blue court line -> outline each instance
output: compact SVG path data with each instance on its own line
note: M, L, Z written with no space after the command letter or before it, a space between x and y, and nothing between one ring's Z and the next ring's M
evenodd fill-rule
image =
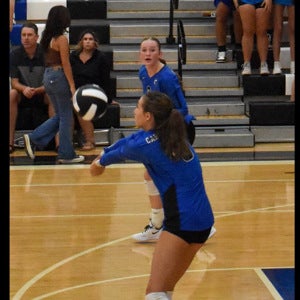
M284 300L295 300L295 269L293 268L282 268L277 269L262 269L262 270L267 277L269 279L280 295Z

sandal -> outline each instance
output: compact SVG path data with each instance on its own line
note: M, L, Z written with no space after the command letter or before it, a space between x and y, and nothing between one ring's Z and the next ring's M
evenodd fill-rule
M95 143L85 143L80 149L80 150L85 151L90 151L94 149L95 149Z
M15 150L15 149L14 145L9 145L9 152L10 154L14 152Z

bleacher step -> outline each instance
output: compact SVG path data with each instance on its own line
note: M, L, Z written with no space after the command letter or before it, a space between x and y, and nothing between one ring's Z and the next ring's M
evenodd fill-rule
M195 140L193 146L205 148L206 147L254 147L254 136L248 127L215 127L213 128L196 128L196 133ZM120 137L125 136L125 137L137 131L133 126L132 128L125 128L113 129L110 134L111 139L109 140L108 134L104 135L102 140L97 140L97 144L113 142L119 139Z
M201 116L206 117L216 117L239 116L244 116L245 118L244 109L245 109L244 104L241 100L235 99L237 100L224 100L224 102L218 102L213 100L209 101L201 101L201 98L197 99L187 99L188 105L189 113L200 118ZM120 114L121 118L133 118L133 112L136 106L136 99L130 103L124 103L120 102Z
M295 126L293 125L288 126L288 125L281 126L271 125L269 126L250 126L250 129L253 133L255 137L255 143L263 143L282 142L295 142Z
M196 147L203 147L201 148L208 147L254 147L254 135L249 129L249 127L239 127L235 126L231 128L230 127L206 128L197 128L195 140L193 146Z

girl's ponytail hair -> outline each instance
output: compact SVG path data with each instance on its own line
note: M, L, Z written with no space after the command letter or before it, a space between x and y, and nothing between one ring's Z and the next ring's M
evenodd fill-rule
M155 91L146 93L143 97L143 108L145 112L149 112L153 115L155 122L155 126L154 130L158 137L160 141L162 149L170 159L177 161L181 159L186 159L191 157L191 152L189 146L186 129L186 125L184 121L183 117L179 111L173 108L173 104L169 97L165 94L160 92Z

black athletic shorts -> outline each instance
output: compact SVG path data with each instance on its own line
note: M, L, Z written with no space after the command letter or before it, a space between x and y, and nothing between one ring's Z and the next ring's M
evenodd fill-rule
M167 231L179 237L188 243L203 243L207 240L211 230L211 227L207 229L200 231L187 231L177 230L179 231L171 230L164 228L163 230Z

